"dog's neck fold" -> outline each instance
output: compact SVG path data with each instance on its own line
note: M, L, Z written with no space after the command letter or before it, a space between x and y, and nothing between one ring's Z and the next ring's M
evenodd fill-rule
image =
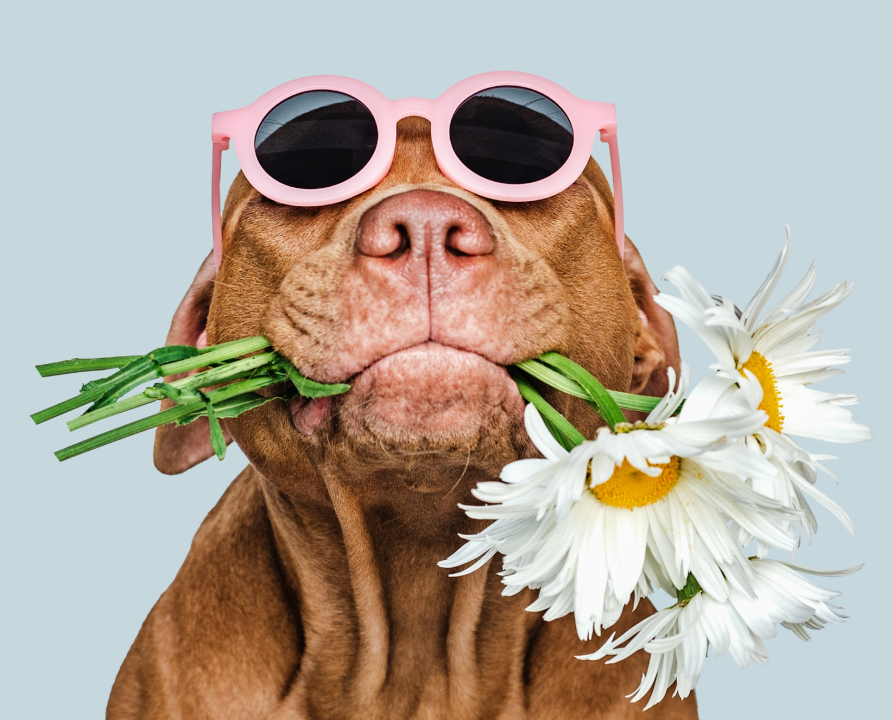
M285 495L261 477L281 566L295 595L295 611L303 642L301 664L289 694L289 706L309 713L331 693L353 708L356 717L399 717L398 705L411 717L414 707L450 707L454 717L475 717L480 699L481 662L508 687L520 681L520 672L509 664L494 670L498 657L516 656L516 648L524 647L537 616L518 612L530 598L499 598L499 580L490 567L456 579L436 565L462 543L457 533L475 532L479 523L469 520L456 504L473 498L459 495L484 477L469 467L456 491L439 493L411 491L404 482L380 475L348 480L326 473L323 492L299 498Z

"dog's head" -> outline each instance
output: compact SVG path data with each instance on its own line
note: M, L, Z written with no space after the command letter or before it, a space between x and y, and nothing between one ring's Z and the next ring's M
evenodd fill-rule
M554 349L578 361L610 388L661 395L666 389L666 368L679 362L672 319L651 301L655 289L632 242L626 242L625 258L620 257L614 236L612 196L607 181L593 159L575 183L556 196L528 203L493 202L469 193L445 178L436 164L427 120L408 118L400 121L393 165L385 179L369 191L338 204L314 208L283 206L261 196L240 173L230 189L223 217L224 259L217 275L209 257L175 316L167 342L195 344L204 331L212 344L262 334L306 376L324 382L350 382L352 391L340 397L267 404L227 423L230 432L257 468L283 485L293 482L296 467L332 462L348 470L405 469L423 486L437 488L437 467L472 464L495 474L503 464L532 452L522 427L523 403L505 366ZM164 472L180 472L211 455L205 425L160 429L156 439L155 464ZM583 402L554 396L553 401L589 436L599 420Z

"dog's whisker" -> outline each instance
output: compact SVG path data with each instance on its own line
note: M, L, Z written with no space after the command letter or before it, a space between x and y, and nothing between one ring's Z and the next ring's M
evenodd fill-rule
M456 489L467 472L470 462L471 454L471 450L469 447L467 460L464 468L461 474L458 479L452 487L446 494L447 497Z

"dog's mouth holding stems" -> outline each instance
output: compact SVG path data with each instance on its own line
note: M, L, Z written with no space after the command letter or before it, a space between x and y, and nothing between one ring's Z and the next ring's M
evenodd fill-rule
M292 400L289 406L295 429L304 436L311 436L326 421L336 415L352 435L370 433L392 446L427 444L465 444L494 422L505 422L500 416L510 414L516 422L522 420L523 402L505 367L486 359L480 354L430 341L388 354L375 361L349 380L352 390L344 396L310 399L299 397Z
M549 333L560 327L558 282L530 252L503 230L497 232L491 212L453 194L424 189L397 193L363 211L353 234L340 240L343 253L330 261L338 268L331 283L332 309L318 305L320 291L309 286L320 271L293 274L284 284L277 308L279 322L269 322L273 344L292 357L303 374L323 382L347 382L352 390L342 397L292 401L290 409L294 427L302 436L315 437L333 422L355 440L382 446L397 453L468 448L512 425L522 425L523 402L505 367L534 350L541 352L553 343Z

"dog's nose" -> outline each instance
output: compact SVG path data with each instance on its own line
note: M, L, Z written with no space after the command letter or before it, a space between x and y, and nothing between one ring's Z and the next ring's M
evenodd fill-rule
M426 257L429 263L439 264L443 261L461 262L459 258L490 255L494 250L494 240L490 225L481 213L464 200L446 193L426 190L416 190L399 194L386 199L365 213L358 228L357 249L364 256L395 261L410 252L416 256Z
M510 295L509 279L501 247L487 218L467 201L448 193L425 190L412 190L386 199L366 212L360 222L356 240L360 270L365 284L372 289L379 306L373 311L392 315L394 301L405 314L423 306L422 315L413 315L413 319L426 321L426 339L454 348L474 352L500 363L511 356L512 348L500 331L512 309L499 300ZM408 334L405 323L399 332Z

